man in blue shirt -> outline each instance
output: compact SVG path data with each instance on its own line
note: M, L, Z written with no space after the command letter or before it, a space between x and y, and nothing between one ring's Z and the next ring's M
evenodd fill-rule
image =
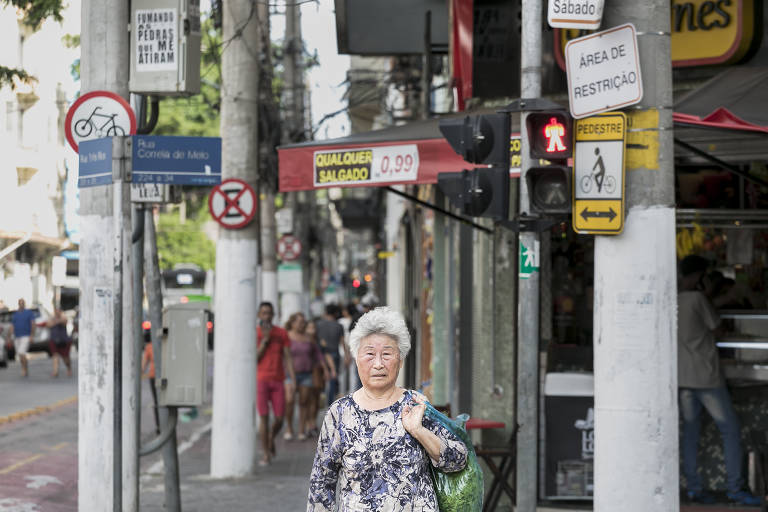
M22 367L22 376L26 377L28 373L27 359L26 355L29 349L30 342L33 338L35 330L35 311L25 309L25 303L24 299L19 299L18 304L18 310L12 314L11 336L14 338L15 347Z

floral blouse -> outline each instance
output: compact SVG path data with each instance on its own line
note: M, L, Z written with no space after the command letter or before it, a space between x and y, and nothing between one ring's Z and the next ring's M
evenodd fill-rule
M439 460L431 459L418 441L405 431L401 418L402 408L412 402L413 392L407 390L399 400L389 407L375 411L364 410L350 395L340 398L330 406L325 416L311 474L307 512L338 511L342 512L375 511L438 512L438 506L427 464L429 459L434 466L445 472L458 471L466 465L467 449L463 442L438 423L424 416L423 425L438 436L441 441Z

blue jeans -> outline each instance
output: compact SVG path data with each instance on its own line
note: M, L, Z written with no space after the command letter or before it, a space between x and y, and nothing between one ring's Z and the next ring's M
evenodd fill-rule
M697 455L701 424L700 417L703 406L709 413L720 431L723 440L727 487L729 492L736 492L743 488L744 481L742 475L742 453L740 439L740 423L732 404L731 398L726 387L696 389L692 388L679 388L680 413L683 423L682 449L683 471L687 481L687 490L691 492L699 492L703 490L701 479L697 471Z

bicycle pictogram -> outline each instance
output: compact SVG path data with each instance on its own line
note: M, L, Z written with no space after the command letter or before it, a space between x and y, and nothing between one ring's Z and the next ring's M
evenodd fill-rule
M614 177L610 175L606 176L606 171L602 156L601 157L599 147L596 147L594 151L597 158L590 174L583 176L580 181L580 187L583 193L588 193L592 191L593 181L597 187L597 192L601 193L604 188L606 193L611 194L616 190L616 182Z
M88 117L77 120L74 125L74 131L77 136L83 138L89 137L95 129L97 137L108 136L125 136L125 130L115 122L118 113L109 114L99 113L101 106L96 106Z

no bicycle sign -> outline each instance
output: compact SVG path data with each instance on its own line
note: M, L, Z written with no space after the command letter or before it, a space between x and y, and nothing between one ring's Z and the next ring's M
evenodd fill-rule
M635 26L630 23L572 40L567 43L565 50L570 109L572 116L577 119L635 104L641 101L643 94Z

